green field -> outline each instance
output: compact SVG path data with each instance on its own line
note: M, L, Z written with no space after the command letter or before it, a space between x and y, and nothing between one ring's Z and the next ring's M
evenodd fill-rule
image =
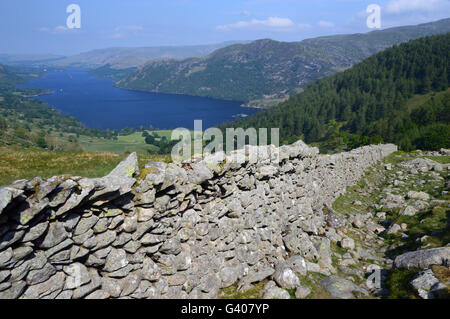
M124 136L118 136L118 140L107 139L83 136L78 139L78 141L83 151L88 152L104 152L120 154L127 152L136 152L139 154L148 154L148 150L155 151L159 150L157 146L151 145L145 143L145 139L142 135L142 132L137 132L132 134ZM149 132L150 134L154 132L158 134L161 137L166 136L170 141L172 130L160 130L156 131Z

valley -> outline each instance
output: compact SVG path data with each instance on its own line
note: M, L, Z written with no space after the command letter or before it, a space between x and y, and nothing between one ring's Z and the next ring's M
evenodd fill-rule
M101 30L103 39L108 39L109 46L73 55L0 53L0 299L449 299L450 277L450 18L425 23L352 34L336 34L289 42L260 37L253 41L211 41L209 45L149 46L139 39L148 31L137 25L117 26L113 35ZM240 40L253 29L275 28L280 34L309 29L286 18L254 19L214 27L214 34L241 31ZM186 128L186 139L200 137L203 149L210 142L231 151L196 149L192 143L173 156L174 146L183 140L170 139L175 128ZM80 39L86 36L85 30L72 30L62 27L40 29L40 36ZM196 308L189 303L184 312L213 314L215 308ZM194 131L194 120L202 120L202 133ZM193 43L199 42L205 29L198 28ZM334 23L319 21L318 28L330 28ZM227 129L239 129L229 139ZM214 139L205 130L215 128ZM253 140L252 131L260 134Z

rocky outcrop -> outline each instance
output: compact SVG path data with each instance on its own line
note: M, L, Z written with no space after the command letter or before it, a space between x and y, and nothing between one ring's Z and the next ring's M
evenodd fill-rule
M442 265L449 266L450 254L450 247L441 247L443 248L438 248L414 251L405 253L396 257L394 263L397 268L414 269L424 269L429 267L432 265Z
M317 150L301 142L281 147L252 147L227 154L219 153L197 160L178 164L150 163L139 173L136 154L132 154L106 177L95 179L67 176L19 181L0 189L0 298L216 298L220 289L236 284L242 290L268 278L276 282L267 292L265 297L287 297L276 285L291 289L297 288L299 294L305 294L295 273L305 273L311 269L326 272L332 271L327 233L335 233L334 227L338 227L337 216L329 217L323 208L330 205L349 186L355 184L369 167L397 149L394 145L369 146L336 155L319 155Z

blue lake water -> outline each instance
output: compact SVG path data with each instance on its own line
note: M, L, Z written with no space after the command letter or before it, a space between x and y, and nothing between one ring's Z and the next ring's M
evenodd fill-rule
M181 95L142 92L122 89L111 86L114 80L93 77L84 70L70 70L63 72L50 72L40 78L34 78L19 87L26 88L39 88L52 90L53 93L36 97L59 110L62 114L75 116L86 126L90 128L109 129L120 129L127 127L152 126L159 129L170 129L181 127L193 129L194 120L203 120L203 129L215 126L227 121L234 120L236 115L241 114L253 115L258 110L249 108L243 108L239 102Z

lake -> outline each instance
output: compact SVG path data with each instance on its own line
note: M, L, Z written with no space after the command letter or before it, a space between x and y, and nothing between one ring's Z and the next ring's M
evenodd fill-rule
M182 95L142 92L112 87L114 81L110 79L98 78L91 75L85 70L68 70L63 72L50 72L39 78L34 78L19 87L24 88L38 88L52 90L52 94L41 95L36 98L59 110L62 114L75 116L88 128L109 129L120 129L127 127L152 126L159 129L171 129L179 127L193 129L195 119L203 120L203 129L216 126L226 121L233 121L236 115L243 114L250 115L256 113L258 109L245 108L240 106L240 102Z

